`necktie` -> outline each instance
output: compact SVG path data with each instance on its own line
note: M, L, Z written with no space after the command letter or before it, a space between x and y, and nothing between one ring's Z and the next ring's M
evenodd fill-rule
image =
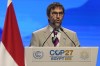
M52 37L52 41L55 47L59 42L59 40L57 36L58 32L56 29L54 32L53 30L54 37Z

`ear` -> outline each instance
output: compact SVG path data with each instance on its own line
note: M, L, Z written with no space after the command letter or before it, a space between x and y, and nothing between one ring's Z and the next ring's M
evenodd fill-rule
M50 18L51 17L47 16L48 20L50 20Z
M49 19L48 15L47 18Z

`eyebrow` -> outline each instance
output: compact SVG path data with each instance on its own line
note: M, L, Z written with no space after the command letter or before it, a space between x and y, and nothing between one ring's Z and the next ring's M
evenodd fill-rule
M63 14L63 12L52 12L52 14Z

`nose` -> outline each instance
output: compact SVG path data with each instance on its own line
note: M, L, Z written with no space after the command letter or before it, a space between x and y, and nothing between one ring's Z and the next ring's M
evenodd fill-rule
M58 19L60 16L59 12L56 16Z

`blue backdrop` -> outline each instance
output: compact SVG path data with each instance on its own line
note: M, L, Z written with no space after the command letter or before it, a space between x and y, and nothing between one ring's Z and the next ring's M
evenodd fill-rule
M77 32L77 33L81 46L95 46L100 47L100 3L99 5L100 1L100 0L61 0L63 1L59 0L51 0L53 1L49 0L13 0L13 3L16 14L17 19L21 35L24 46L29 46L32 32L33 32L41 28L42 28L48 24L47 20L46 11L47 6L51 3L56 1L62 3L64 5L65 9L65 15L64 17L62 26L64 26L64 27L72 30L76 32ZM0 0L0 39L1 41L1 36L4 23L6 11L6 8L7 0ZM97 66L99 66L100 59L99 54L100 56L100 52L99 51L97 62Z

